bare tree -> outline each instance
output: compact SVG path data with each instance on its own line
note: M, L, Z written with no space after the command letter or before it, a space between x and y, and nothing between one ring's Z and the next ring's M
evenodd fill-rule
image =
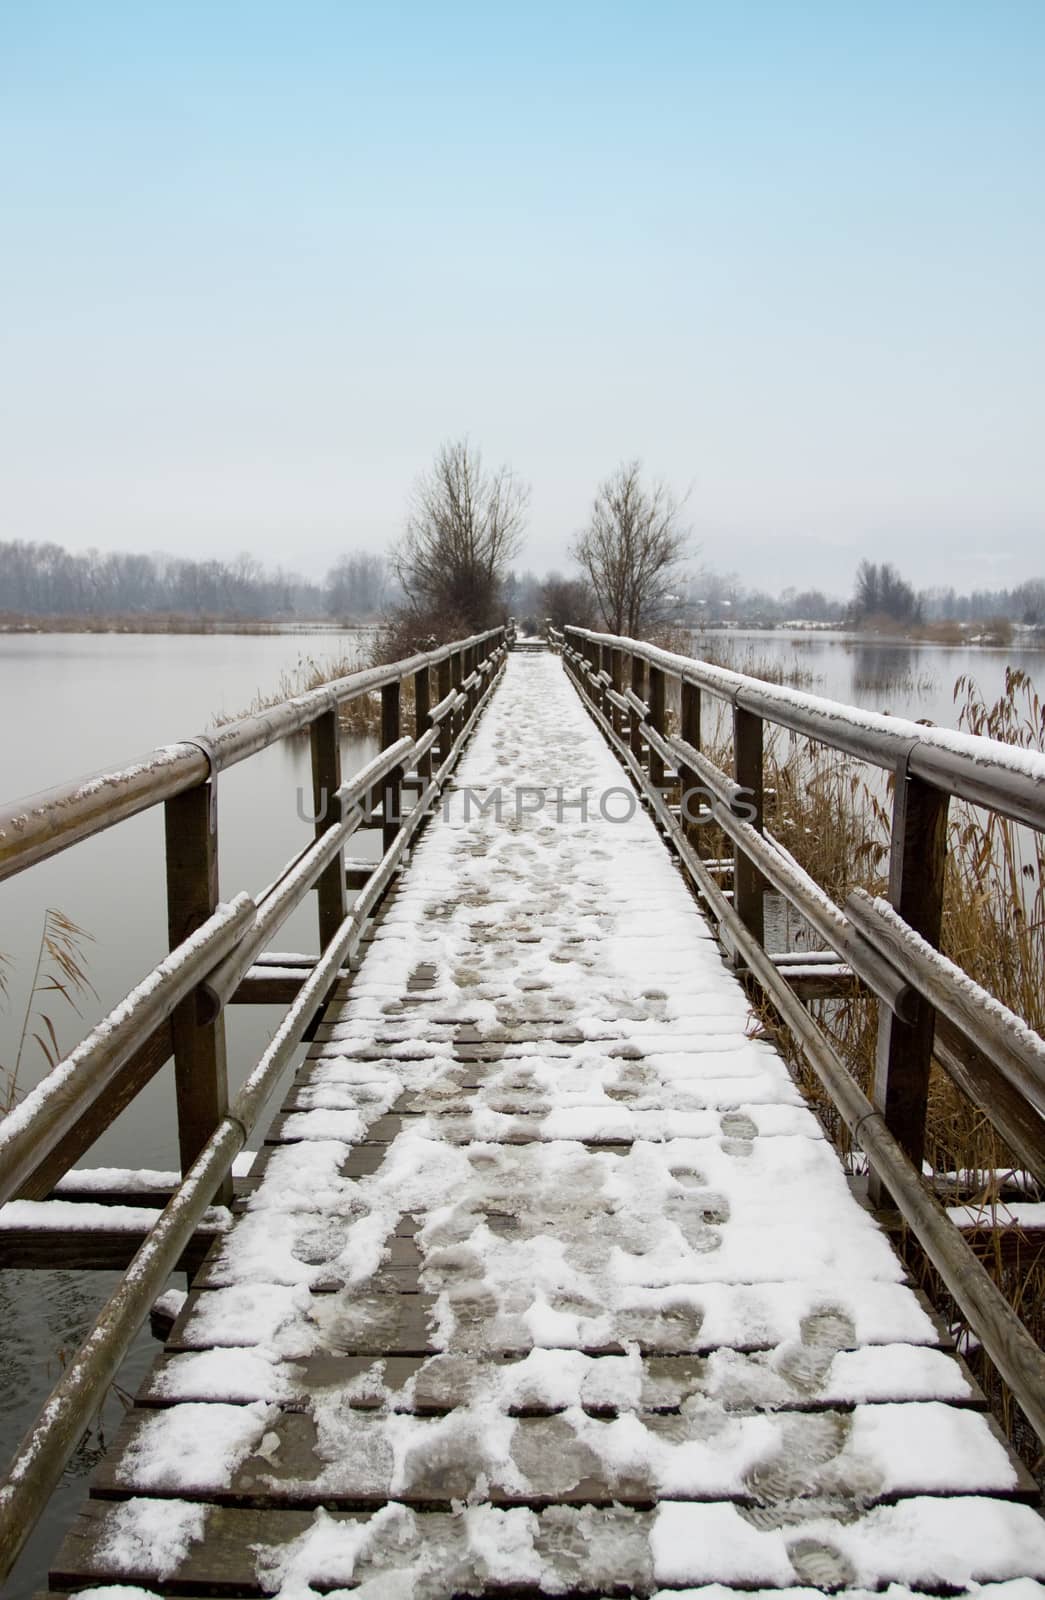
M912 586L903 580L896 568L887 562L879 564L864 559L860 562L857 572L854 596L850 609L852 620L858 622L880 617L887 620L917 623L922 617L921 604Z
M582 627L591 627L597 622L595 597L587 579L564 579L558 572L551 572L540 589L539 604L541 622L550 622L553 627L560 629L570 624Z
M587 528L576 538L571 551L590 581L605 629L618 635L635 636L655 621L661 620L674 602L674 591L682 581L680 565L686 551L690 531L680 521L681 505L663 483L655 482L649 490L641 484L641 462L622 463L598 488Z
M412 610L461 622L472 628L485 627L496 619L508 565L520 547L530 490L505 465L490 474L483 469L480 452L465 439L442 445L431 468L415 483L405 533L393 556L393 566Z
M327 605L330 614L337 617L371 617L380 613L386 593L388 573L386 557L370 553L359 553L354 555L341 557L328 573L325 585Z

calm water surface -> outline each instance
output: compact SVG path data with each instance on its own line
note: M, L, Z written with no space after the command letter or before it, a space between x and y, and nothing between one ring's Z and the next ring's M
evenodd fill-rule
M245 711L259 689L270 694L305 655L326 660L359 655L359 635L0 635L0 683L3 699L3 753L0 757L0 800L18 797L90 772L131 762L157 746L204 732L216 719ZM54 906L90 932L86 964L97 996L87 996L79 1018L60 1001L48 1006L65 1048L114 1004L166 951L161 807L76 846L0 887L0 949L9 959L9 994L0 1005L0 1068L13 1065L45 910ZM117 1280L112 1273L0 1272L0 1472L59 1375L63 1359L79 1344ZM309 837L310 824L298 817L298 789L311 799L307 740L278 745L223 774L219 783L219 851L222 894L259 890ZM48 1563L83 1497L85 1479L120 1421L124 1395L133 1395L158 1349L146 1330L135 1342L96 1429L84 1440L11 1580L10 1595L22 1600L45 1587ZM172 1071L167 1067L98 1142L88 1162L167 1169L178 1166ZM274 1008L234 1007L228 1015L229 1075L234 1089L263 1051L281 1014ZM315 952L318 939L311 896L279 931L279 948ZM45 1069L40 1051L31 1043L24 1056L20 1085L30 1087ZM344 751L346 772L354 771L373 751L367 741L347 740ZM376 835L357 835L352 852L377 854Z
M88 772L134 760L154 747L204 732L217 716L245 711L259 689L270 694L304 656L326 658L359 651L357 635L307 635L0 635L0 675L4 712L0 800L20 796ZM44 912L55 906L91 933L87 962L97 996L84 1005L82 1019L51 1007L65 1047L114 1004L165 952L162 814L154 809L0 886L0 948L11 959L9 997L0 1015L0 1066L13 1064ZM988 701L1001 694L1007 664L1023 666L1041 686L1045 658L1040 649L911 645L838 634L733 631L706 636L711 657L744 672L767 666L800 673L802 689L874 710L957 725L953 686L960 674L972 674ZM62 1354L79 1343L116 1279L107 1274L0 1273L0 1453L6 1461L58 1375ZM308 837L311 826L298 815L297 792L311 799L307 743L284 743L226 772L220 779L219 835L222 894L260 890ZM171 1074L166 1069L98 1144L89 1159L96 1164L175 1167L177 1149ZM85 1477L121 1413L116 1393L106 1407L103 1431L86 1440L20 1566L10 1592L19 1600L44 1587L47 1563L81 1499ZM280 1013L239 1006L229 1016L230 1079L235 1088L263 1049ZM281 949L316 950L315 911L311 896L278 935ZM120 1375L121 1388L133 1394L156 1349L143 1334ZM364 740L345 744L345 772L356 770L373 750ZM31 1086L44 1064L29 1050L20 1081ZM377 855L376 835L353 840L352 853Z

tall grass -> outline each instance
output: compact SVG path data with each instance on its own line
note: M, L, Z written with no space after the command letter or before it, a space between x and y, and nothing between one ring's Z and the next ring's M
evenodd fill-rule
M218 715L212 720L217 728L246 716L258 714L291 699L359 671L369 664L357 655L342 653L336 657L317 659L310 655L300 657L294 668L284 668L271 691L259 691L248 705L233 715ZM340 707L339 720L342 732L359 737L379 733L381 721L381 699L379 690L357 696ZM412 694L412 685L408 683L404 688L404 696Z
M11 1065L0 1063L0 1113L7 1115L21 1095L20 1079L30 1045L36 1045L50 1071L61 1058L63 1053L59 1038L58 1025L61 1009L70 1009L78 1016L82 1015L81 1004L89 995L97 996L88 974L85 945L94 940L92 935L55 908L48 908L45 913L31 984L23 1016L15 1057ZM10 962L6 956L0 956L0 999L8 999Z
M942 945L946 954L1040 1033L1045 1031L1045 843L1040 835L980 808L955 800L950 809ZM766 746L766 825L839 905L856 885L881 894L887 885L890 815L880 776L813 742L778 733ZM1031 1241L991 1232L992 1223L1006 1221L1006 1198L1036 1194L1034 1181L994 1129L988 1117L966 1097L937 1061L930 1074L925 1173L942 1194L983 1207L984 1228L976 1247L1005 1294L1037 1339L1045 1339L1045 1253ZM1002 695L990 704L971 678L961 677L954 688L959 724L965 731L1045 752L1045 709L1027 674L1010 667ZM865 1093L872 1091L878 1006L871 998L857 997L809 1002L812 1013ZM912 1239L900 1241L912 1270L946 1312L1011 1440L1040 1468L1036 1444L1000 1380L971 1340L959 1313ZM776 1037L811 1104L853 1171L863 1164L827 1094L768 1009L762 1023ZM709 753L722 764L727 749Z
M745 640L743 651L728 634L690 634L680 653L689 654L704 662L772 683L807 689L823 682L823 675L816 672L797 657L798 648L807 641L794 641L795 656L790 660L783 661L759 652ZM678 649L677 644L665 647Z

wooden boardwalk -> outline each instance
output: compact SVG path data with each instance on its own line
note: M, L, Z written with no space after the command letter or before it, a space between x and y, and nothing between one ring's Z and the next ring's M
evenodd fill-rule
M429 825L366 948L357 976L333 1003L272 1127L231 1233L217 1243L51 1571L56 1593L112 1583L179 1595L302 1595L350 1586L380 1597L468 1593L641 1594L708 1586L954 1592L1045 1573L1045 1535L1030 1480L1003 1446L979 1392L871 1217L853 1198L837 1159L750 1010L669 854L553 655L513 656L439 816Z

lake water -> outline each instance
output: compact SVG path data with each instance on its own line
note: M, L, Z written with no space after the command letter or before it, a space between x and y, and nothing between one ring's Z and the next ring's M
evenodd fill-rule
M205 731L216 718L245 711L259 690L272 693L305 656L324 661L357 656L365 642L356 633L308 635L0 635L0 676L5 714L0 796L5 801L102 768L124 765L156 747ZM84 951L97 998L88 997L81 1019L58 1002L47 1007L67 1048L161 958L166 948L162 808L155 808L0 885L0 949L10 958L8 1000L0 1006L0 1067L13 1064L45 910L55 906L92 934ZM0 1472L61 1371L62 1357L77 1347L118 1279L113 1273L0 1272ZM298 791L311 808L308 740L285 742L229 770L219 779L219 853L222 894L262 889L312 832L298 814ZM167 1067L93 1148L90 1164L178 1167L173 1072ZM10 1581L9 1594L21 1600L46 1587L46 1568L83 1496L85 1479L123 1414L120 1394L113 1391L98 1426L83 1442ZM238 1086L269 1040L281 1013L275 1007L232 1007L227 1022L230 1087ZM279 932L279 948L315 952L319 939L311 895ZM158 1349L146 1330L139 1336L120 1374L120 1389L133 1395ZM374 752L370 740L345 740L345 773L355 770ZM19 1082L30 1087L45 1069L42 1054L30 1043ZM361 833L352 841L352 854L378 854L378 835Z
M4 723L0 800L15 798L95 770L131 762L155 747L204 732L217 716L245 711L258 690L271 694L306 655L320 660L360 652L358 634L317 633L220 635L0 635ZM0 949L10 957L10 995L0 1015L0 1065L12 1064L45 910L55 906L92 934L87 965L98 997L85 1006L83 1020L51 1007L64 1047L114 1004L165 952L162 816L159 807L0 885ZM869 708L956 726L952 689L958 676L971 673L989 701L1003 690L1007 665L1020 665L1045 688L1045 656L1040 649L912 645L831 633L748 632L739 630L705 636L711 658L744 672L765 663L810 692ZM110 1274L0 1273L0 1454L5 1464L59 1372L61 1352L78 1344L115 1281ZM299 815L298 793L307 811L311 795L307 742L282 743L223 774L219 781L219 846L222 894L260 890L307 840L312 826ZM103 1138L90 1157L92 1163L170 1168L177 1165L173 1093L168 1068ZM102 1444L97 1433L85 1442L16 1573L10 1592L18 1600L45 1586L46 1567ZM235 1088L263 1049L280 1014L267 1008L235 1007L228 1014L230 1081ZM277 936L280 948L315 952L318 936L311 896ZM132 1394L156 1350L146 1333L137 1341L120 1381ZM374 750L366 741L348 740L344 746L345 772L355 771ZM44 1063L30 1050L21 1075L24 1086L36 1081ZM376 834L354 839L352 853L378 855ZM110 1396L103 1426L110 1432L120 1413L119 1396Z
M954 646L881 639L855 633L822 631L800 633L784 630L736 630L694 634L694 652L737 671L759 673L763 667L807 692L874 711L915 719L928 719L944 727L959 726L954 690L960 676L972 677L989 704L1003 693L1007 667L1022 667L1045 690L1045 651L1040 644L1018 642L1006 647Z

